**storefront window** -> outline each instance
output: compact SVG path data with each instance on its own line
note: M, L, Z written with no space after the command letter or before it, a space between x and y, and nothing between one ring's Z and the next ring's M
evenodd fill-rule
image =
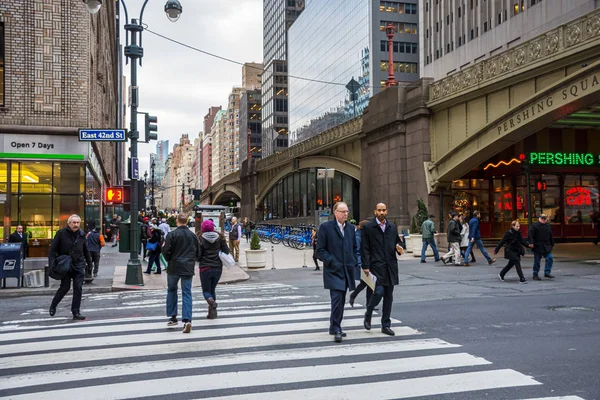
M572 224L587 223L591 223L594 213L598 211L598 179L594 176L578 176L568 175L565 178L564 193L565 219L565 223Z
M309 216L309 193L307 189L307 171L301 171L300 174L300 189L302 216L304 217Z
M454 196L454 201L452 206L453 210L470 218L472 215L473 211L478 210L481 214L481 222L490 222L489 180L483 179L463 179L454 181L452 185Z
M309 198L308 216L313 216L313 208L316 209L318 208L316 193L317 184L316 177L316 170L309 170L308 172L307 181L309 193L308 200Z
M84 228L87 232L96 227L101 228L101 189L100 185L91 172L89 168L86 168L86 183L85 206L86 227Z
M336 173L331 181L333 183L332 187L332 191L331 196L332 194L332 206L341 201L349 202L351 200L347 199L342 199L342 190L341 177L342 177L340 173Z
M42 193L51 194L53 190L52 173L52 163L42 162L26 162L22 163L13 163L13 177L18 178L19 193ZM14 174L14 167L18 168L18 174ZM13 185L16 186L15 182L13 178Z
M55 193L68 194L80 194L84 192L84 170L81 165L73 164L64 164L54 163L54 189Z
M8 196L7 192L8 174L8 167L7 163L0 163L0 209L4 213L5 202L9 201L7 197ZM0 225L0 243L2 243L4 239L4 228L3 221Z
M294 187L293 204L293 216L296 217L302 217L301 204L300 178L300 174L297 172L293 174Z
M349 215L349 219L356 219L358 214L353 200L353 182L351 177L344 175L342 178L342 185L343 193L342 197L343 201L347 202L350 211Z

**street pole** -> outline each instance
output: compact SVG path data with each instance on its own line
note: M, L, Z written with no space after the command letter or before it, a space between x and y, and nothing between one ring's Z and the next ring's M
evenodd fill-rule
M388 39L388 76L386 86L387 87L395 86L397 83L395 79L393 67L393 40L395 29L391 23L386 26L386 35Z
M153 216L155 213L155 208L154 189L154 175L155 165L155 161L153 160L151 164L151 209Z
M138 144L139 134L137 126L137 112L139 103L137 81L137 61L143 57L143 48L137 45L138 41L138 33L142 32L143 28L136 19L132 19L130 24L125 24L125 29L130 35L130 44L125 47L125 56L129 58L131 62L131 105L130 128L129 137L131 141L130 147L132 161L138 157ZM138 257L139 234L138 225L138 182L137 177L132 169L130 193L130 256L127 265L125 284L130 285L143 285L143 277L141 263Z

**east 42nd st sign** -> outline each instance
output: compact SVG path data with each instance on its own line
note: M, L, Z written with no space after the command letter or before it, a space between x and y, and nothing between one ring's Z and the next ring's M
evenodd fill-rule
M125 130L116 130L106 129L94 130L90 129L86 130L82 128L79 132L79 141L127 141Z

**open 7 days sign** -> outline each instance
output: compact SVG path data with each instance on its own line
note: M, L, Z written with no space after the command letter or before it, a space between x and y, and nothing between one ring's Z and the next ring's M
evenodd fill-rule
M530 165L579 166L600 166L600 154L591 153L549 152L530 152L528 157Z

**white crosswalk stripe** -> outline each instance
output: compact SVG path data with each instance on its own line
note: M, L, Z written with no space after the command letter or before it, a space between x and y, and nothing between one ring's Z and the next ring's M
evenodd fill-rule
M497 390L499 398L538 400L584 400L577 396L556 397L552 391L533 378L511 369L497 368L489 361L461 350L461 345L425 335L392 319L395 337L384 336L375 325L370 332L362 328L364 307L345 309L343 327L347 335L342 344L336 344L328 333L329 303L302 294L301 290L290 285L246 283L242 285L218 287L219 319L205 320L201 295L196 291L193 330L188 336L166 326L166 318L158 310L159 305L164 311L165 295L164 291L94 295L87 295L84 310L91 320L82 323L39 317L41 313L30 310L15 321L5 321L0 329L0 398L21 399L130 399L150 396L232 400L299 399L392 399L452 395L458 398L492 398ZM120 300L124 307L137 307L146 315L139 317L92 319L107 299ZM531 399L531 392L542 397Z

